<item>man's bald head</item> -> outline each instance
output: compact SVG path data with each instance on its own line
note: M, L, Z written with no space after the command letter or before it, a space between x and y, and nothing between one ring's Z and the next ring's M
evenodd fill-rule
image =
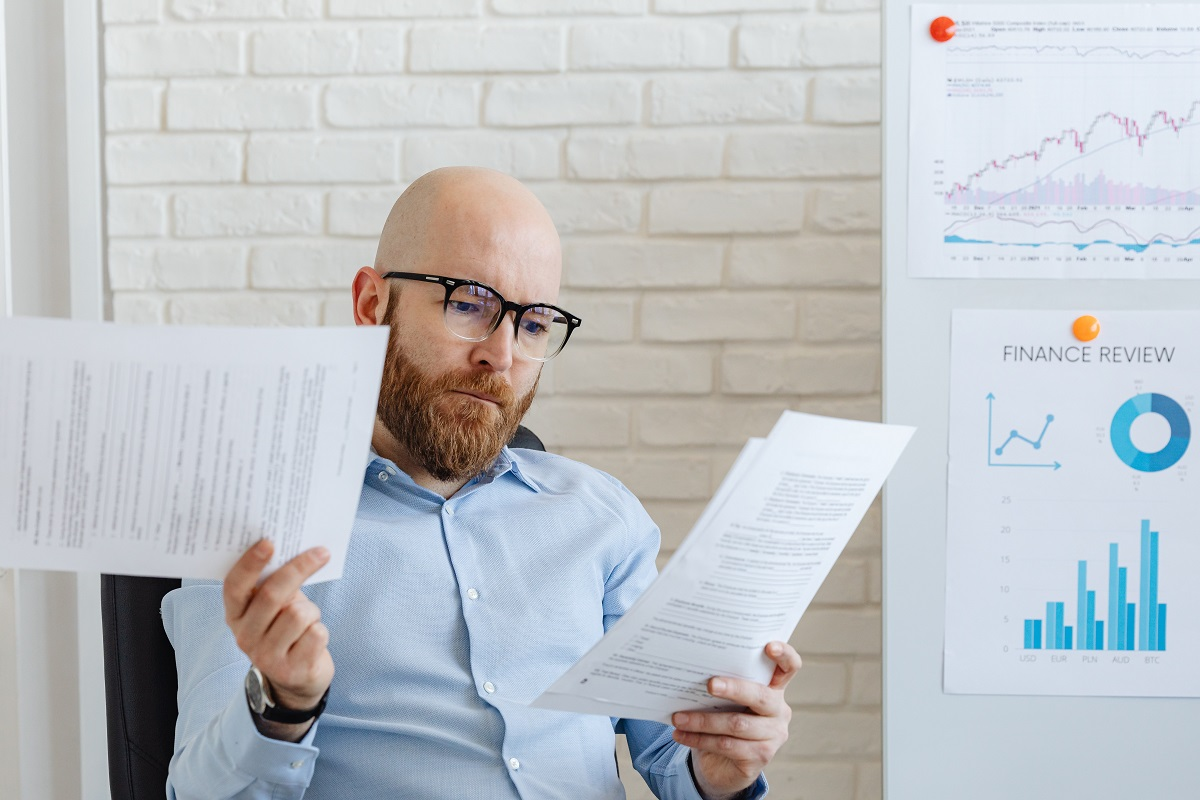
M429 172L412 183L394 205L382 230L374 268L382 274L390 271L429 272L450 269L446 276L474 278L505 292L523 285L536 296L513 300L552 302L557 295L561 266L561 248L557 232L548 213L534 194L512 177L493 170L471 167L448 167Z

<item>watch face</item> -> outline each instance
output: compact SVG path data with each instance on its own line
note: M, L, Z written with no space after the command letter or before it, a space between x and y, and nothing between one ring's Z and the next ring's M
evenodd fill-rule
M246 677L245 685L248 702L252 710L256 713L261 715L265 709L266 705L261 676L257 669L251 668Z

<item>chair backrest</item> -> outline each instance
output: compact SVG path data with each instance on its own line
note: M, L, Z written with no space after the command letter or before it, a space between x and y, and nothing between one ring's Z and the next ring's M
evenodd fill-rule
M165 594L181 585L180 579L102 575L101 586L110 785L112 800L162 800L165 796L168 767L174 748L174 729L177 717L177 676L173 650L163 628L159 607ZM544 451L544 445L536 435L521 425L509 446Z

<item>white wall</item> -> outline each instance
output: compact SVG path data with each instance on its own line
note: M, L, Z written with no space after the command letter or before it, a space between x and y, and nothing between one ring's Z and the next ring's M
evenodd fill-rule
M88 0L64 0L58 3L38 0L0 0L0 286L0 314L99 318L103 309L101 225L98 30L96 5ZM108 797L97 575L0 570L0 787L15 800L54 798L101 800Z
M107 74L108 263L115 319L166 323L349 324L348 283L357 267L373 262L375 238L392 202L408 181L438 165L472 163L503 169L528 182L557 220L566 247L564 306L583 317L585 325L547 374L529 423L553 449L613 472L636 492L662 527L668 555L695 520L747 435L762 435L785 407L869 419L879 415L879 0L103 0ZM839 799L880 797L880 567L878 514L871 514L795 636L807 665L793 687L793 734L770 774L779 796Z

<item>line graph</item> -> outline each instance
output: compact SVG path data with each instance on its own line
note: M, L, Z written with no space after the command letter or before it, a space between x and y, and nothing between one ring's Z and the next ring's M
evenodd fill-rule
M1018 430L1011 430L1009 436L995 451L996 455L1002 456L1005 450L1010 443L1014 441L1020 441L1029 445L1034 449L1040 449L1047 430L1054 419L1054 415L1047 415L1042 429L1037 438L1038 439L1030 439L1020 434Z
M1117 219L1104 218L1086 225L1073 219L1051 220L1034 220L1013 216L978 214L952 223L945 229L945 240L950 243L973 244L990 244L1005 247L1031 247L1062 246L1081 251L1098 246L1111 246L1125 252L1141 253L1155 246L1178 248L1200 245L1200 224L1179 236L1162 231L1145 234ZM1028 231L1024 236L1012 233L1013 229Z
M1050 7L1035 19L978 17L960 25L954 41L946 47L927 45L928 32L914 27L910 152L910 273L930 277L1200 278L1200 24L1200 4L1182 4L1165 10L1163 19L1148 27L1130 7Z
M995 460L994 458L1002 457L1009 445L1015 441L1023 443L1033 450L1040 451L1047 432L1055 418L1053 414L1045 415L1043 427L1035 440L1023 435L1016 429L1010 430L1009 435L998 447L994 447L994 439L993 426L995 395L990 392L986 397L988 404L988 467L1047 468L1056 471L1063 466L1057 459L1050 462L1022 463Z
M1156 111L1148 121L1143 124L1129 116L1123 116L1111 111L1101 112L1084 130L1068 129L1056 135L1044 137L1037 148L991 161L973 173L963 182L956 182L946 194L947 201L953 203L979 203L978 193L970 192L976 181L996 171L1006 171L1031 159L1035 164L1045 161L1053 147L1066 147L1071 156L1047 172L1046 177L1084 159L1074 155L1087 156L1121 144L1135 145L1140 153L1154 134L1172 133L1178 134L1186 128L1200 127L1200 100L1195 100L1183 116L1173 116L1167 111ZM1157 187L1145 193L1157 203L1167 197L1176 198L1197 195L1195 190L1167 190ZM991 204L1016 196L1041 184L1046 179L1041 178L1009 192L994 194ZM1108 133L1117 137L1092 150L1088 149L1094 137L1104 135L1104 123L1111 123L1117 130ZM1107 183L1108 195L1122 194L1130 199L1112 202L1130 202L1135 195L1127 191L1114 193L1112 183ZM1200 146L1200 135L1192 146ZM1063 197L1060 202L1074 202ZM1081 174L1076 176L1076 181L1084 178Z
M1034 56L1043 56L1049 53L1086 59L1099 54L1113 55L1132 60L1144 61L1159 57L1176 60L1192 57L1200 59L1200 47L1180 48L1164 48L1151 46L1142 48L1126 46L1102 45L1087 47L1051 45L1008 46L985 45L961 47L952 46L947 49L949 53L955 56L962 54L1002 54L1006 55L1015 54Z

